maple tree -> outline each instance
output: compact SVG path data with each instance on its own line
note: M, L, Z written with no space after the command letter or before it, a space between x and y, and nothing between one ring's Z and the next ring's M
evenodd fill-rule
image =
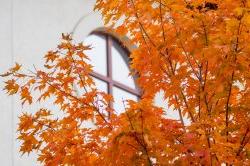
M20 118L18 139L22 141L20 152L25 153L37 151L39 161L45 165L218 165L222 164L231 165L250 165L250 159L250 71L250 0L124 0L120 1L108 0L97 0L95 9L100 11L106 25L115 30L121 36L128 35L131 44L138 46L130 53L132 74L138 76L137 82L142 92L141 101L124 101L128 104L122 114L118 114L109 106L113 101L112 96L96 89L94 81L90 75L92 68L87 62L88 56L83 52L91 48L81 43L76 45L69 35L63 35L62 40L57 49L48 52L45 56L45 69L32 71L26 73L21 71L21 65L17 64L2 76L9 78L5 83L5 89L10 95L19 94L23 104L29 104L36 103L33 98L38 93L38 101L52 99L64 114L56 117L56 111L44 108L32 113L23 113ZM164 92L165 104L179 113L179 120L168 119L165 115L168 110L154 106L154 100L155 94L160 91ZM85 122L90 120L94 123L94 127L86 127ZM185 124L183 119L185 115L189 120L191 124ZM83 89L80 93L77 89Z

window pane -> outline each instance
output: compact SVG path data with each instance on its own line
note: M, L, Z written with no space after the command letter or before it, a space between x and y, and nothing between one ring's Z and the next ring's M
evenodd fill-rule
M101 80L94 77L93 78L93 79L95 83L98 90L102 91L107 93L108 91L107 83Z
M111 47L112 59L112 75L113 79L134 89L136 89L136 87L132 76L129 76L130 71L128 66L127 63L129 59L126 53L122 48L117 42L113 41L112 48Z
M137 101L137 96L134 95L129 93L130 92L128 92L116 87L113 87L113 92L114 102L113 106L116 112L119 114L125 111L124 110L123 100L126 105L125 99L126 100L130 99L136 101Z
M89 63L93 66L93 70L96 72L105 76L107 75L107 66L106 49L106 41L104 36L90 35L84 41L84 43L87 45L89 45L93 48L90 50L85 51L86 55L90 58L90 62Z
M102 96L102 95L97 94L99 95L95 96L94 104L98 109L101 113L107 115L106 109L107 105L102 102L104 100ZM97 78L93 77L94 82L95 82L96 87L99 91L106 92L107 94L108 90L108 86L107 82L101 80Z

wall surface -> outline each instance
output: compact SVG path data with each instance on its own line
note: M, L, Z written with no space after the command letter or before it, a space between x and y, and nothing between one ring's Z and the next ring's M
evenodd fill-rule
M11 98L6 98L6 96L4 93L0 92L0 160L2 164L7 166L12 165L13 159L12 153L13 151L13 125L12 102ZM0 7L0 18L1 22L0 31L0 43L1 47L0 52L0 73L4 70L8 69L13 60L12 51L13 46L12 33L12 2L9 0L1 0ZM0 88L4 84L0 81Z

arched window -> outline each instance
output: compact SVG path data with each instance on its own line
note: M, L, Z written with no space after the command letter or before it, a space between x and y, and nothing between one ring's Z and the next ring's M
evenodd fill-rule
M114 99L114 103L112 103L113 108L120 114L124 109L122 101L128 99L137 100L140 94L138 90L133 77L129 75L130 71L129 66L129 51L116 39L110 35L98 32L95 32L88 36L84 41L84 44L91 45L92 49L85 52L90 57L90 63L93 67L94 72L92 74L98 89L113 95Z

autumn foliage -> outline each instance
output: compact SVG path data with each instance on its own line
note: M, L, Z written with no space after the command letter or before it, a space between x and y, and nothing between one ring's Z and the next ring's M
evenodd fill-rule
M118 114L109 106L113 101L111 96L96 89L93 79L90 75L92 68L87 62L88 57L84 51L91 48L82 44L75 44L70 35L63 35L61 44L54 50L48 52L45 56L44 69L33 69L27 72L22 71L21 66L17 64L2 76L9 78L5 83L5 89L10 95L18 94L23 104L30 104L47 100L53 102L64 116L57 116L57 111L43 108L34 112L21 114L18 131L19 138L22 142L20 149L21 153L38 152L38 160L45 165L158 165L250 165L250 21L250 0L244 0L116 0L97 0L95 8L101 12L106 25L120 35L127 35L131 43L137 47L130 53L132 74L138 76L137 82L142 92L141 101L124 101L124 113ZM155 94L160 91L164 92L165 105L179 113L179 120L168 119L165 115L168 110L154 106L154 100ZM188 118L191 124L184 124L184 117ZM86 122L94 123L91 128ZM119 26L116 22L122 22Z

